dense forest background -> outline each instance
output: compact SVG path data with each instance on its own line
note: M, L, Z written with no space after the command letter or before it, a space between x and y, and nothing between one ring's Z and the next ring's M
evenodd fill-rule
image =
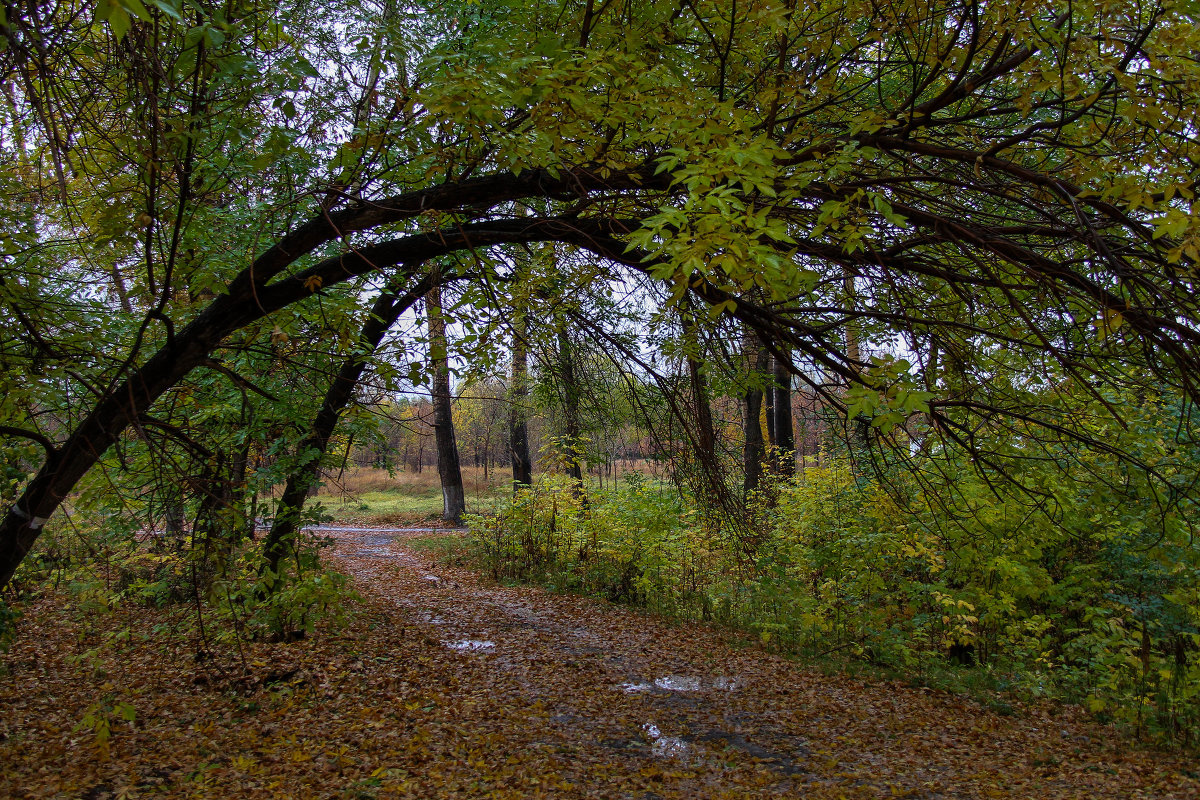
M0 6L0 454L1 636L21 636L24 599L57 585L95 604L191 604L227 637L298 637L345 597L345 580L321 562L317 489L353 468L437 473L442 519L472 527L459 554L499 580L533 580L748 631L768 648L851 659L906 675L955 670L1011 692L1065 698L1159 740L1193 746L1200 731L1200 550L1197 546L1200 215L1195 210L1200 89L1194 2L803 2L799 0L337 1L70 0ZM464 466L501 489L468 508Z

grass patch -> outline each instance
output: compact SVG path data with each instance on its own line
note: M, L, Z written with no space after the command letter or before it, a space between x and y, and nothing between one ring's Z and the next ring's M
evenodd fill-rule
M441 518L443 503L440 481L436 470L428 469L419 472L389 472L381 469L363 468L327 477L317 497L335 522L377 525L407 526L436 525ZM479 468L465 468L463 473L468 512L474 513L489 510L508 497L510 489L504 473L490 472L485 480Z
M404 520L438 518L442 510L442 499L440 490L434 493L409 489L398 489L387 491L372 491L357 495L319 498L325 503L328 512L339 521L354 520L361 521L370 520L383 523L393 520Z

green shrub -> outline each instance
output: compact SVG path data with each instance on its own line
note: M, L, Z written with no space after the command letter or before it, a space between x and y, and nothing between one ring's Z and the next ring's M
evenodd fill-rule
M981 472L964 459L926 459L927 471L860 472L848 457L826 454L792 479L770 483L750 503L753 535L690 511L694 504L633 474L619 488L581 498L567 478L545 476L492 518L473 520L474 557L499 580L529 580L647 607L679 618L709 620L750 632L770 648L857 658L920 677L975 667L991 686L1074 700L1137 731L1184 743L1194 742L1200 726L1200 557L1185 513L1161 518L1147 488L1114 479L1120 465L1096 457L1089 465L1092 475L1108 470L1109 480L1075 480L1057 464L1032 460L1023 478L1053 499L1053 514L1030 505L1029 497Z

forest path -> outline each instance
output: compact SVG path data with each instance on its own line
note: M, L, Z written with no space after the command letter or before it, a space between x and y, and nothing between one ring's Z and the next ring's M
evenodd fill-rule
M564 793L645 798L731 796L985 798L1200 797L1200 782L1181 773L1189 762L1131 747L1075 709L1057 705L1021 706L1005 717L963 697L886 682L867 683L840 675L828 676L757 649L733 647L722 633L699 625L676 625L627 608L535 588L495 586L469 572L440 565L405 545L405 540L425 533L328 530L335 543L334 556L370 604L393 608L391 623L440 653L429 663L446 690L466 705L461 734L469 738L477 725L483 749L514 749L509 762L528 770L531 749L540 753L541 785L559 785ZM524 721L520 737L506 737L502 731L515 719ZM537 785L540 776L516 775Z

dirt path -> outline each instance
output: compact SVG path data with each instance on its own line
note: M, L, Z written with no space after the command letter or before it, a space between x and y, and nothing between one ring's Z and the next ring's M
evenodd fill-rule
M1133 748L1074 709L1047 704L1002 716L957 696L821 673L752 648L732 646L721 633L695 625L673 625L630 609L535 589L496 587L468 572L439 566L404 544L412 535L347 529L323 531L335 541L333 556L361 593L341 627L322 623L314 635L292 643L231 635L230 625L187 605L99 604L87 595L47 589L30 601L10 652L0 654L0 798L115 800L122 798L305 800L600 798L607 800L790 798L821 800L881 798L1200 798L1195 760Z
M455 690L481 722L518 713L526 719L526 742L494 741L490 747L536 747L547 754L548 773L571 776L572 793L588 794L599 787L625 785L645 785L645 774L660 775L661 786L622 794L638 798L731 796L876 797L1199 798L1200 782L1184 774L1193 764L1122 745L1105 729L1092 725L1075 709L1047 705L1002 716L964 698L887 683L867 684L840 675L829 677L755 649L734 649L717 633L699 626L674 626L629 609L530 588L486 585L469 573L438 566L403 545L409 534L339 531L335 554L362 594L395 610L391 622L438 648Z

